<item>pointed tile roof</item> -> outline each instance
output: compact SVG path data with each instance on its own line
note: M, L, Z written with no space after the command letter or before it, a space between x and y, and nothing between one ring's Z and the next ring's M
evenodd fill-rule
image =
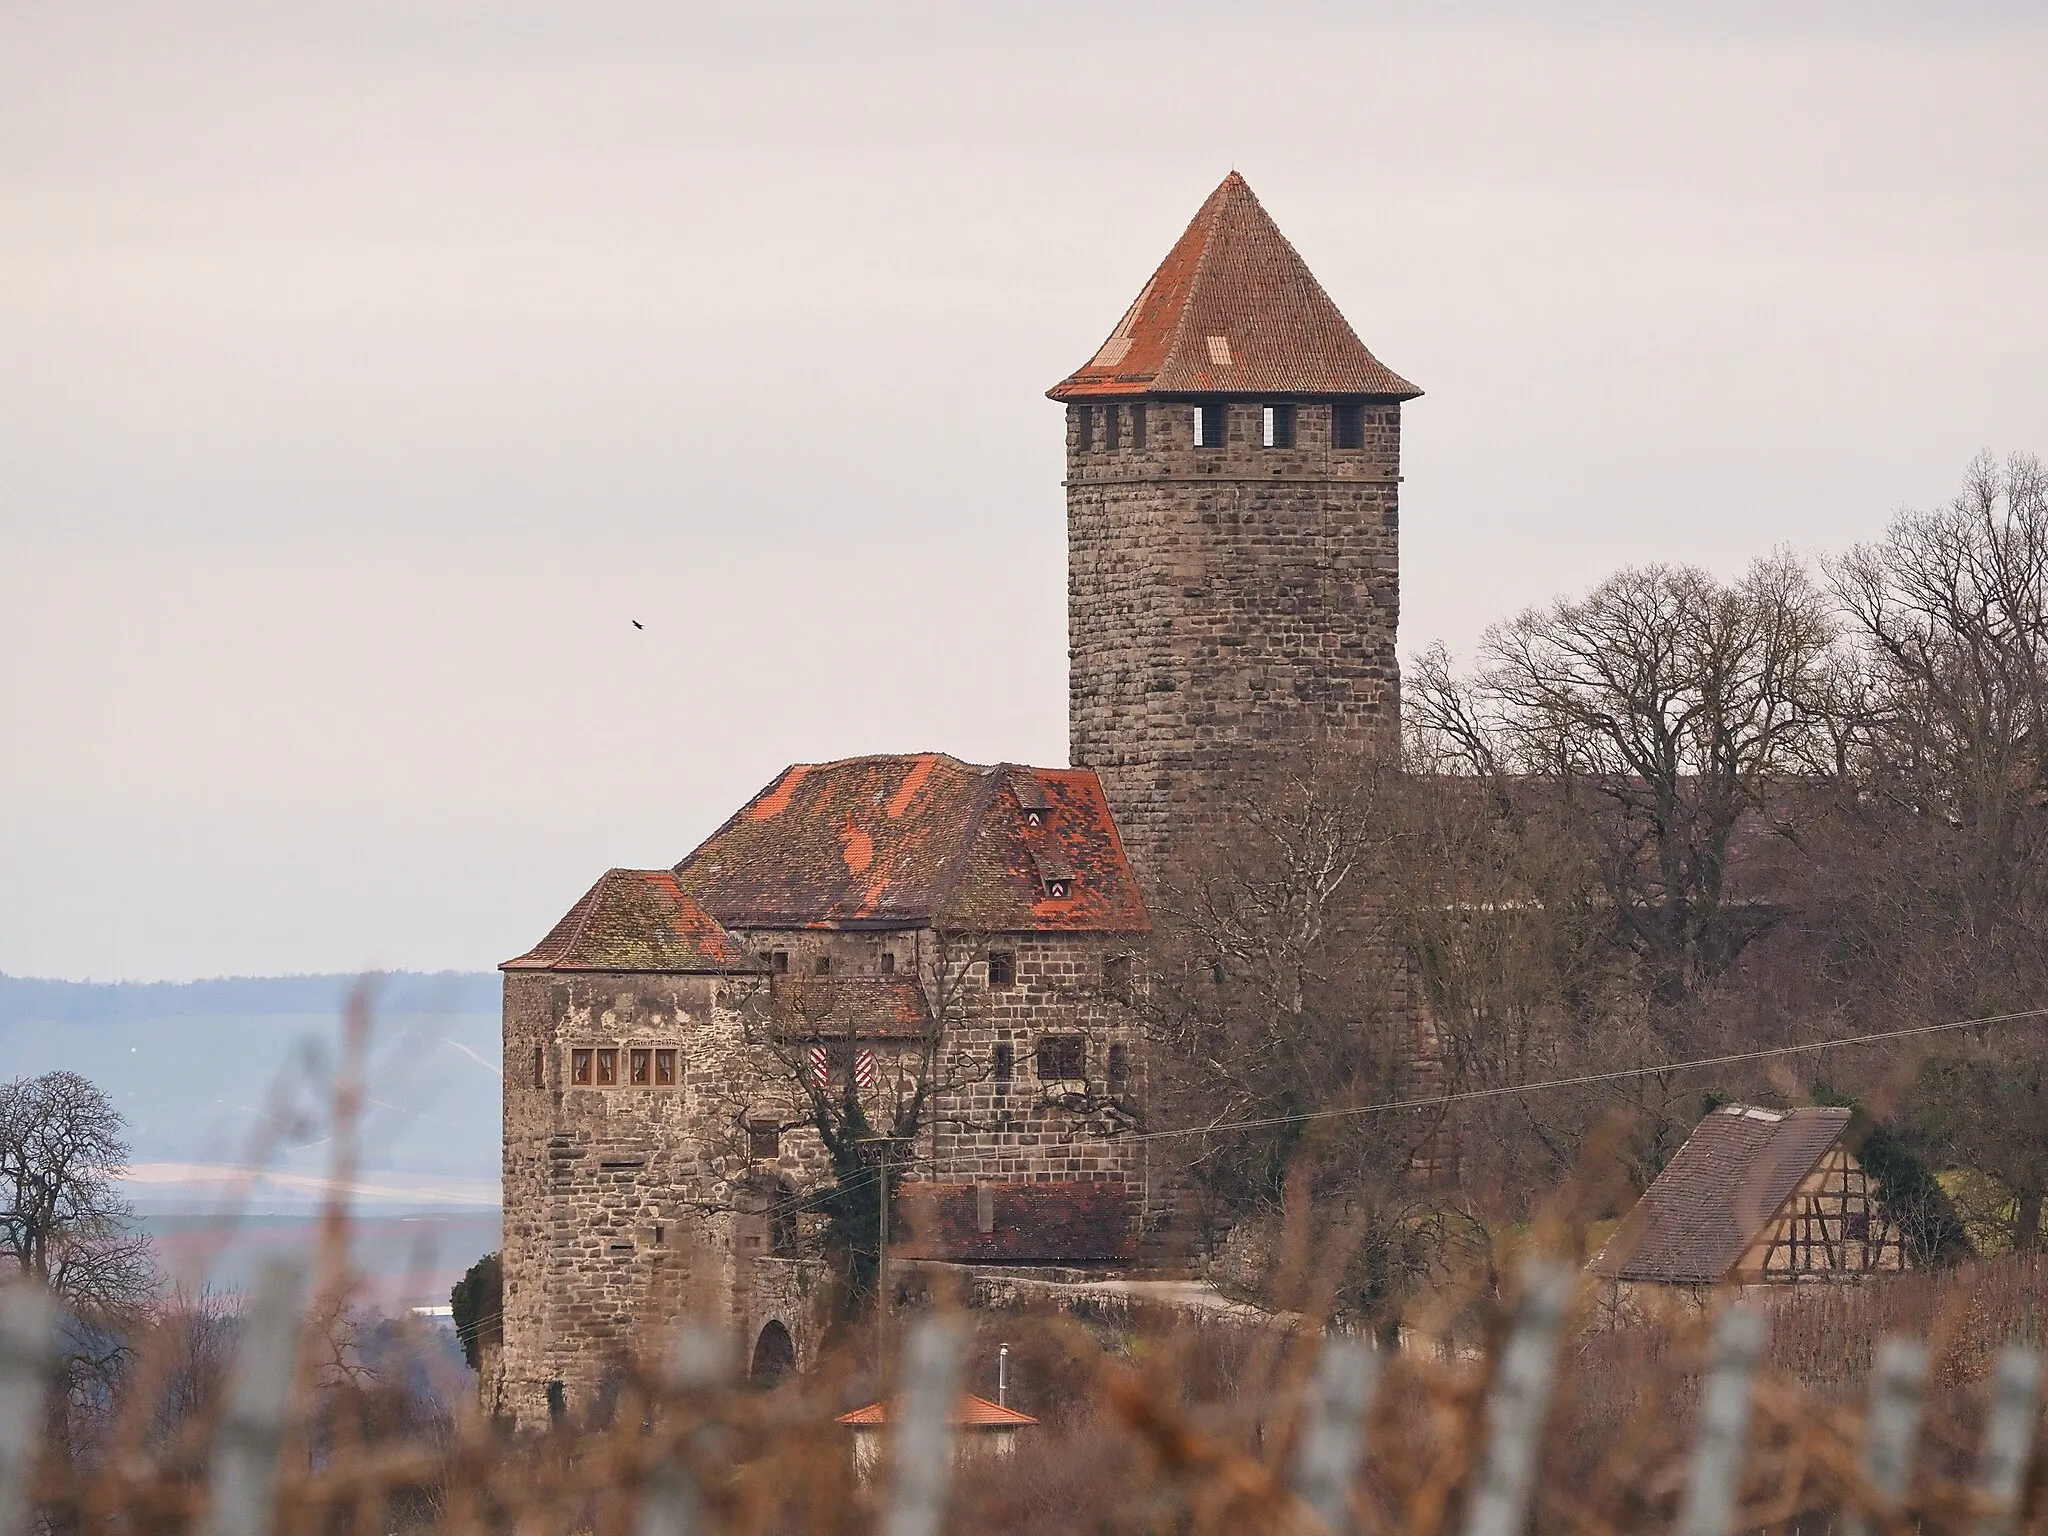
M504 963L500 970L635 972L725 972L754 970L757 964L680 885L672 871L613 869L600 878L531 952Z
M958 1428L990 1429L1029 1426L1039 1424L1036 1418L968 1393L961 1393L950 1418L951 1426ZM890 1422L889 1403L877 1402L839 1416L837 1422L854 1427L883 1426Z
M1092 360L1047 393L1056 401L1141 394L1356 394L1412 398L1422 392L1374 359L1238 173L1233 170L1209 198Z

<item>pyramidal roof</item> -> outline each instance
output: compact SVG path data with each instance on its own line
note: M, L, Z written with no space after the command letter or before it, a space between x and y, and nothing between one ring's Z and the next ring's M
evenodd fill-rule
M1422 392L1374 359L1238 173L1233 170L1210 196L1092 360L1047 393L1056 401L1139 394L1361 394L1410 399Z

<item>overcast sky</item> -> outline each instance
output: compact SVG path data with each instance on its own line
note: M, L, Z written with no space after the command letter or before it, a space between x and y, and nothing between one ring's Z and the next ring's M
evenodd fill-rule
M1441 638L1467 654L1488 622L1638 560L1696 561L1725 573L1780 542L1817 553L1874 533L1894 509L1944 498L1978 448L2048 450L2048 27L2033 6L1718 6L1713 24L1657 20L1645 5L1250 4L810 5L320 3L225 6L3 0L0 37L0 971L86 978L492 964L529 946L606 866L671 864L788 761L936 747L978 760L1065 761L1064 574L1059 410L1041 392L1090 355L1215 182L1238 167L1377 355L1427 392L1406 410L1402 652Z

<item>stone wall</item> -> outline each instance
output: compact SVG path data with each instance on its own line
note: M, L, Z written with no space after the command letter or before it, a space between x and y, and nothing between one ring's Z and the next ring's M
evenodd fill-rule
M1398 742L1398 542L1399 404L1365 401L1364 447L1344 451L1331 446L1331 405L1302 401L1295 406L1295 447L1263 448L1261 404L1229 402L1226 441L1216 448L1194 447L1194 404L1182 400L1068 407L1070 753L1073 763L1097 770L1139 877L1152 889L1177 840L1198 830L1208 814L1248 783L1259 758L1309 734L1383 750ZM1145 447L1135 447L1130 411L1145 408ZM1084 409L1098 413L1085 450L1078 417ZM1117 411L1116 448L1100 414Z

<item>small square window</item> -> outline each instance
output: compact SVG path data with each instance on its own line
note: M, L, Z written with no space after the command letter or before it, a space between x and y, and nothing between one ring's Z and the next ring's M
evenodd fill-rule
M787 973L789 969L790 956L786 950L776 950L771 952L769 957L771 970L778 974Z
M889 975L894 973L896 964L896 957L893 952L884 950L879 956L878 963L880 974Z
M543 1048L535 1047L532 1052L531 1067L531 1086L536 1089L545 1088L545 1053Z
M779 1127L773 1124L757 1124L748 1126L749 1155L752 1160L771 1160L780 1156L779 1138Z
M677 1052L672 1048L656 1049L654 1057L655 1086L674 1087L677 1082Z
M596 1081L598 1086L616 1085L618 1078L618 1051L614 1048L599 1048L596 1053Z
M1015 1054L1014 1045L1007 1041L996 1043L993 1052L993 1080L998 1084L1008 1085L1014 1078Z
M1016 973L1015 953L1007 951L991 951L988 956L988 983L991 988L1007 988L1015 985Z
M1266 405L1262 412L1262 443L1264 447L1288 449L1295 446L1295 408L1292 404Z
M831 966L831 956L822 954L814 957L812 969L814 975L823 976L830 974Z
M590 1049L574 1049L572 1053L572 1083L576 1085L590 1085L593 1081L593 1066L594 1052Z
M652 1050L645 1048L634 1048L629 1053L629 1080L632 1086L652 1086Z
M1332 406L1332 446L1338 449L1353 450L1364 448L1364 407L1356 402L1338 402Z
M1085 1078L1085 1040L1079 1035L1050 1035L1041 1037L1037 1049L1037 1075L1041 1081L1077 1081Z

